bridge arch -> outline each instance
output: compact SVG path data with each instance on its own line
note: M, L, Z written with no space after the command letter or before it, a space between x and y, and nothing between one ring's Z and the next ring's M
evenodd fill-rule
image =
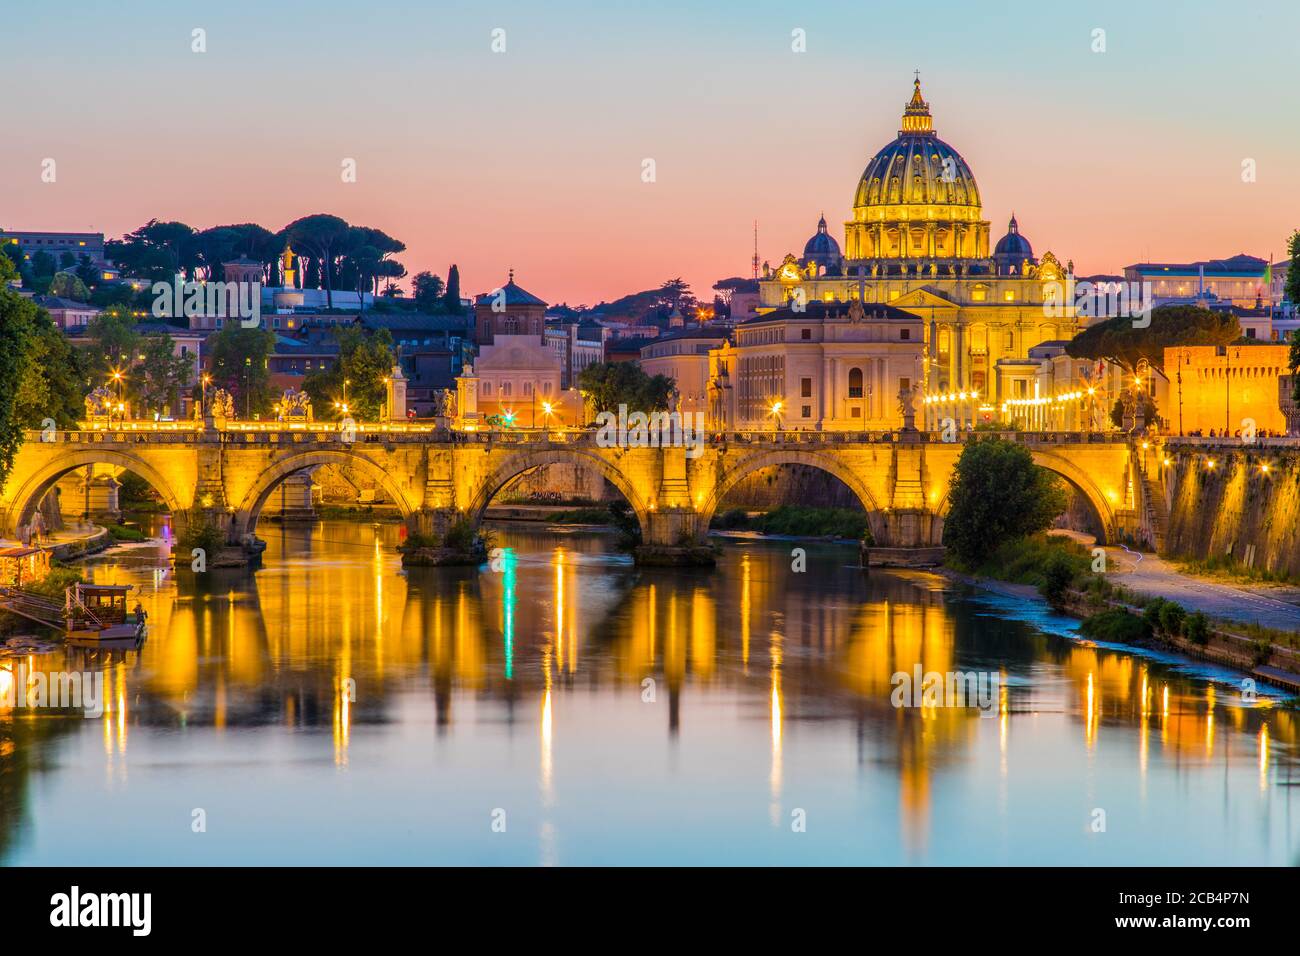
M549 450L514 453L498 464L471 494L466 512L473 525L477 528L488 505L496 494L519 474L537 467L553 464L577 464L592 468L612 483L628 501L644 535L647 531L648 504L631 481L613 464L600 456L573 449L554 448Z
M878 542L888 541L888 532L881 508L870 490L849 467L836 458L833 453L823 453L792 449L782 449L754 453L743 458L720 476L698 511L697 528L701 537L707 534L709 525L721 502L732 488L750 474L767 467L792 464L814 468L830 474L848 487L863 505L873 538Z
M397 505L404 519L410 517L416 509L399 483L384 469L365 456L354 451L327 449L320 449L296 454L276 461L260 473L236 510L234 525L235 535L253 534L262 509L273 491L287 478L302 471L329 464L358 468L383 488L389 498Z
M1064 479L1085 498L1090 505L1097 522L1098 545L1110 544L1115 532L1115 520L1113 510L1107 498L1088 473L1064 457L1053 452L1035 451L1031 449L1034 464L1053 472Z
M18 527L30 521L33 513L43 498L59 480L71 472L89 465L109 465L122 468L141 477L163 498L176 521L183 520L193 501L187 500L159 470L137 455L106 448L83 447L59 455L27 477L17 488L4 517L3 529L6 534L14 534Z
M1096 524L1097 544L1102 545L1113 543L1116 533L1114 512L1106 496L1087 472L1064 457L1056 453L1035 450L1030 448L1033 464L1052 472L1063 479L1084 498L1093 514ZM941 517L946 518L949 508L949 498L946 491L937 511Z

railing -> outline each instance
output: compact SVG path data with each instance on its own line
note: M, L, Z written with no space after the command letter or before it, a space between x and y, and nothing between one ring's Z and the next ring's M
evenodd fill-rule
M450 430L425 427L413 429L401 424L359 424L345 431L336 423L311 423L289 427L281 423L231 423L223 430L195 430L183 431L117 428L27 432L27 440L34 443L79 444L193 444L262 445L305 444L416 444L439 443L544 446L597 444L598 428ZM761 429L705 432L703 439L709 445L727 444L836 445L850 444L945 443L942 431L828 431ZM989 436L1024 444L1125 444L1135 439L1124 432L1026 431L980 431L957 432L955 439L958 443ZM1150 439L1169 442L1242 444L1240 439L1171 438L1164 436ZM1300 438L1260 438L1257 445L1296 445Z
M1183 445L1197 447L1251 448L1259 447L1272 448L1291 448L1300 447L1300 436L1257 437L1251 441L1239 437L1175 436L1162 436L1158 439L1168 445Z

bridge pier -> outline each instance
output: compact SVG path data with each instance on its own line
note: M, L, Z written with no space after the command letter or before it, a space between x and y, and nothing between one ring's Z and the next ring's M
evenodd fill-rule
M692 507L650 509L639 516L642 529L642 543L633 551L636 563L649 566L695 566L710 567L716 563L716 553L706 540L707 528L700 528L701 515Z

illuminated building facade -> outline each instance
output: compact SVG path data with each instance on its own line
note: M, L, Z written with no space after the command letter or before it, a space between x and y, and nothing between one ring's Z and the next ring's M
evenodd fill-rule
M915 314L885 305L856 302L810 302L803 311L787 306L736 325L733 341L709 352L708 413L709 426L718 430L769 429L773 428L853 431L894 429L904 424L899 403L899 390L911 390L922 380L924 323Z
M582 404L576 393L562 388L563 356L547 343L545 320L546 302L516 285L512 270L508 282L500 288L479 297L474 305L479 352L473 368L477 376L477 409L482 416L501 415L520 427L581 424Z
M1245 420L1253 421L1257 434L1286 435L1289 423L1280 402L1280 381L1289 374L1289 346L1282 344L1247 345L1174 347L1164 349L1164 376L1156 376L1155 397L1161 415L1172 433L1209 435L1211 431L1234 436L1243 430Z
M1190 302L1210 299L1247 308L1261 301L1268 303L1276 287L1267 260L1243 253L1228 258L1184 263L1142 263L1125 266L1126 281L1150 282L1156 301ZM1278 304L1281 298L1280 293L1274 304Z
M843 256L821 220L802 257L789 254L776 269L766 264L760 282L760 312L798 303L845 303L854 300L893 307L913 314L922 322L923 368L916 376L926 393L976 392L995 405L1007 391L999 375L1000 359L1024 360L1039 343L1072 338L1078 330L1073 303L1061 303L1062 281L1073 265L1062 265L1050 251L1037 258L1013 214L1006 235L993 245L974 174L959 153L935 134L928 103L922 98L919 78L904 111L898 135L869 161L856 189L851 220L846 221Z
M653 376L662 374L674 380L678 395L678 409L684 413L707 413L709 379L709 352L727 344L727 330L716 326L704 326L683 330L650 340L640 348L640 366L647 375Z

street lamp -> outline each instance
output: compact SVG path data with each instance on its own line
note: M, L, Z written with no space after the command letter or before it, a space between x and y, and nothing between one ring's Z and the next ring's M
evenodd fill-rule
M774 421L774 430L781 431L781 421L780 416L783 406L783 402L778 400L773 402L770 409L770 413L773 417Z
M251 396L249 391L250 387L251 361L251 357L245 357L245 376L246 421L251 420Z
M554 406L548 401L543 401L542 407L544 418L544 427L549 429L550 420L554 412Z
M207 403L207 389L211 381L210 374L204 373L201 378L201 383L202 387L201 394L201 406L200 408L201 416L205 416L208 410Z
M111 376L113 380L118 386L119 398L118 409L120 413L124 405L124 377L122 372L118 369L114 369Z

